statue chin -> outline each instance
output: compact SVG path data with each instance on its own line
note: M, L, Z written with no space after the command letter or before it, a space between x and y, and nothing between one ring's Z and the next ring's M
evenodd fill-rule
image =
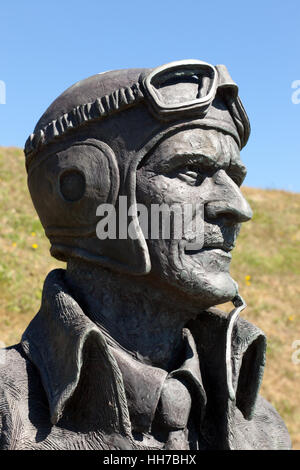
M236 282L231 277L229 273L207 273L201 276L193 271L187 274L186 270L180 277L177 282L177 285L179 289L192 298L192 302L199 304L199 307L207 308L230 301L235 297L238 291Z
M172 286L173 290L177 290L180 296L184 295L187 299L187 303L200 308L208 308L232 300L238 292L238 288L237 284L231 276L229 271L231 255L219 249L204 249L197 252L187 254L184 250L173 248L172 253L169 252L168 257L156 256L156 261L160 264L153 263L152 267L162 281Z
M231 254L219 249L204 249L199 252L190 254L182 253L180 257L182 265L186 265L185 273L188 273L191 280L191 286L190 291L192 295L200 301L204 303L206 307L220 304L232 300L237 293L237 284L230 275L229 271L231 258ZM185 285L189 284L185 282Z

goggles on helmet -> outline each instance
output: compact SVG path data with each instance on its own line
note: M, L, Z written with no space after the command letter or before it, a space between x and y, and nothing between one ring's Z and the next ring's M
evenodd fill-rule
M215 97L218 83L218 74L214 66L197 60L191 60L187 61L179 61L164 65L155 69L142 80L145 91L154 111L161 117L165 119L169 117L172 118L176 115L204 114ZM168 93L168 88L173 86L173 93ZM174 92L174 88L178 88L178 93Z

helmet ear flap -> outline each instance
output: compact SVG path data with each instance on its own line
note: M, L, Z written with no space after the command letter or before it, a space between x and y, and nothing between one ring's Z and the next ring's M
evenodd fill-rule
M116 157L112 149L106 144L93 139L88 139L87 143L97 146L105 152L109 165L109 170L110 190L105 201L102 203L113 205L116 211L116 226L121 219L127 219L127 228L131 225L131 232L135 234L134 238L130 237L127 229L127 238L119 238L118 233L116 239L110 240L99 240L98 238L94 245L98 244L99 250L95 256L93 248L93 253L85 253L83 257L109 268L115 269L122 272L138 275L147 274L151 268L151 264L147 245L139 221L136 208L136 162L133 160L125 182L126 192L126 198L125 208L120 202L120 182L119 165ZM119 214L126 209L128 218L123 216L126 214Z
M141 275L149 273L151 269L151 262L148 247L139 221L136 196L136 174L139 162L145 156L137 154L135 158L131 162L125 181L126 192L128 196L127 202L128 224L130 227L131 234L134 234L134 239L128 236L124 242L126 242L126 249L128 261L128 266L132 273Z
M115 269L121 272L136 275L143 275L149 273L151 269L151 263L147 244L139 221L136 198L136 172L139 159L133 158L129 166L124 179L124 184L119 192L114 204L115 209L114 214L116 218L115 222L116 232L116 239L97 240L102 246L101 251L102 255L101 264L106 267ZM109 223L109 216L106 221ZM101 230L103 228L101 223Z
M79 258L105 267L132 274L144 274L149 271L150 264L147 246L135 212L131 215L129 209L135 199L135 185L133 189L134 195L127 191L127 198L126 207L120 207L118 196L120 192L120 174L119 165L115 154L111 148L105 143L96 139L90 138L62 147L58 151L48 154L31 167L28 179L28 183L32 199L51 245L50 253L54 257L65 262L72 258ZM113 208L117 221L120 220L120 210L122 218L125 210L128 215L128 224L135 228L137 238L133 239L128 236L124 239L120 238L117 232L116 237L104 239L98 238L96 229L99 222L98 208L102 205ZM126 189L131 192L131 187Z

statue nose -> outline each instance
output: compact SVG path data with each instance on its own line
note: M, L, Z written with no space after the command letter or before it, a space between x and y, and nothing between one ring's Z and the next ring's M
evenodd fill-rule
M217 219L215 218L223 217L235 223L245 222L251 219L253 214L251 208L238 187L234 182L226 173L224 170L220 170L215 180L212 200L205 205L205 214L210 219Z

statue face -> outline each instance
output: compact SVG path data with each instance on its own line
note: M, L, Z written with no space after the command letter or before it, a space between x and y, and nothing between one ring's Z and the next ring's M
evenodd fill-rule
M203 215L204 242L202 248L195 250L186 249L190 234L183 232L181 239L147 239L152 266L152 274L161 282L175 287L205 308L230 300L236 295L237 286L229 273L232 250L242 222L249 220L252 215L251 209L241 193L239 188L246 174L246 169L240 159L238 146L233 138L217 130L196 128L181 131L167 138L147 156L137 172L137 202L146 205L149 213L152 204L184 205L192 202ZM197 216L195 211L193 217Z

